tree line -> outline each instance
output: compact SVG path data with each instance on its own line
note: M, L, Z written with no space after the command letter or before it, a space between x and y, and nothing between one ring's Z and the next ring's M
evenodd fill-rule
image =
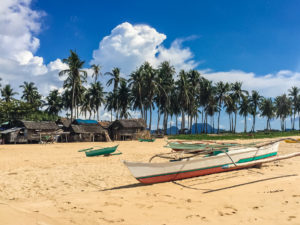
M217 119L217 132L220 133L221 110L225 111L228 116L229 132L236 132L238 114L244 118L244 132L247 132L247 118L252 116L252 124L250 131L255 132L257 115L266 118L266 129L271 131L271 120L278 117L281 122L281 130L287 130L286 119L291 118L291 129L295 129L296 116L300 114L300 88L292 87L288 90L288 94L283 94L274 98L266 98L260 95L258 91L252 90L251 93L243 89L241 82L227 83L222 81L215 83L205 78L196 70L185 71L181 70L177 75L174 67L167 61L161 63L157 68L153 68L147 61L129 75L127 79L121 77L120 68L114 68L109 72L102 74L100 65L91 65L94 81L86 86L88 73L84 68L85 62L81 60L77 53L71 50L69 57L62 60L69 67L65 70L60 71L58 75L65 78L63 85L63 93L53 89L44 99L33 82L25 82L20 86L23 90L21 100L17 100L13 97L17 95L9 84L1 87L0 120L16 118L32 118L45 120L57 118L59 113L64 110L71 119L80 117L100 119L99 110L101 106L111 113L111 121L113 112L117 120L131 118L130 111L139 111L142 118L149 124L147 128L152 129L153 110L157 110L157 122L156 127L157 131L162 120L164 133L174 116L178 128L178 118L181 117L181 130L187 129L191 130L194 123L200 122L205 125L199 131L197 125L195 132L207 133L209 123L214 127L215 116ZM110 92L106 93L100 80L102 76L111 76L106 85L113 87Z

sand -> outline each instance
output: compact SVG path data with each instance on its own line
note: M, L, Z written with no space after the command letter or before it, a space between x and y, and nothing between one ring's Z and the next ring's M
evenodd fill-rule
M233 224L300 224L300 178L299 174L300 164L300 157L265 164L261 169L253 168L199 177L173 182L149 185L143 185L133 178L127 168L123 165L122 160L146 162L154 154L170 150L162 147L166 142L162 138L152 143L142 143L135 141L119 142L119 150L124 154L116 156L87 158L84 153L77 150L95 145L110 146L116 143L59 143L44 145L0 145L0 225L75 225L116 224L138 225L145 224ZM292 153L300 150L300 144L280 143L279 154Z

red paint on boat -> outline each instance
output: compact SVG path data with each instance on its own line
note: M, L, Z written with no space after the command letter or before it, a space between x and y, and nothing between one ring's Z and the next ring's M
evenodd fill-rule
M171 181L183 179L200 176L206 175L223 172L241 169L254 166L256 165L250 165L248 166L241 166L226 168L219 167L201 170L192 171L179 173L175 174L171 174L158 176L143 178L137 178L141 183L148 184L158 183Z

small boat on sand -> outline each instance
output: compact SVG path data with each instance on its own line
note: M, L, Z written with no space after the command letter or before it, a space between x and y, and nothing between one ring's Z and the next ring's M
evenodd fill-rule
M300 143L300 137L299 139L291 140L285 140L286 143Z
M154 142L156 140L154 139L144 139L140 138L139 141L140 142Z
M217 151L222 151L217 154L210 154L216 151L214 150L208 150L186 157L178 157L167 162L163 163L151 163L129 162L125 161L124 163L136 179L142 183L148 184L171 181L188 178L205 175L222 172L246 168L260 165L266 162L288 158L296 156L300 156L300 152L284 156L276 157L280 140L256 146L250 146L237 149L217 149ZM160 158L170 159L166 155Z
M97 147L99 148L94 147L86 149L80 150L78 151L85 152L86 156L89 157L103 155L107 156L110 155L117 155L122 154L121 152L115 153L114 153L117 149L118 145L115 146L102 148ZM112 154L113 153L115 154Z

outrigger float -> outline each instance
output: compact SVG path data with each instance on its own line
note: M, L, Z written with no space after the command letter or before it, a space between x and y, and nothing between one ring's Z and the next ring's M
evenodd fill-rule
M274 141L262 144L244 145L234 145L230 146L222 145L218 147L211 144L206 145L202 143L198 148L190 149L183 149L182 151L178 152L165 153L153 156L149 161L149 163L131 162L124 161L125 164L136 179L142 183L148 184L178 180L188 178L222 172L252 167L259 166L263 163L290 158L296 156L300 156L300 152L281 156L277 156L279 142L287 139L282 139ZM152 160L157 157L170 160L168 162L162 163L151 163Z

